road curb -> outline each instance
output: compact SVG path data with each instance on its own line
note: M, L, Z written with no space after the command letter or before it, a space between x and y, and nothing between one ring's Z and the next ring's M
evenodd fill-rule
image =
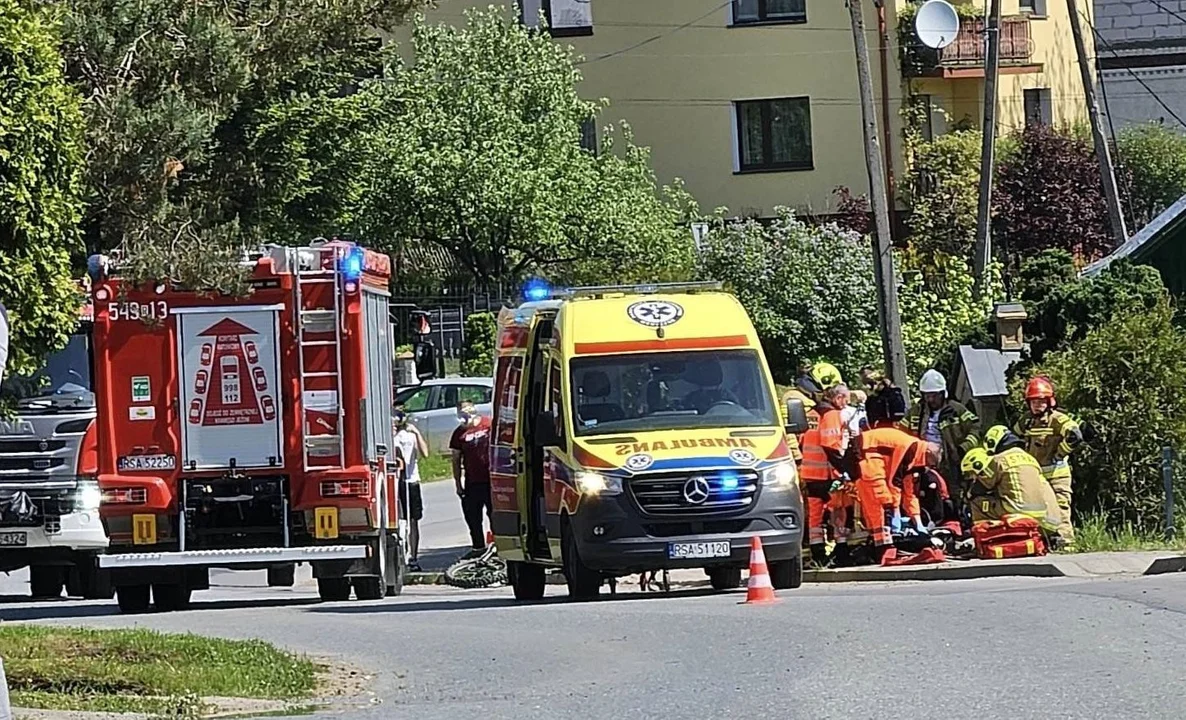
M1177 556L1156 559L1143 574L1146 575L1156 575L1186 571L1186 556Z
M1065 577L1064 573L1053 563L986 561L982 563L960 563L898 567L885 567L875 566L821 570L804 570L804 581L820 583L913 581L966 580L999 577Z

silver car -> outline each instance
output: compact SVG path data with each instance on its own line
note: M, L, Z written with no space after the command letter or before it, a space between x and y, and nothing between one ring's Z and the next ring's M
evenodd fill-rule
M493 378L481 378L447 377L427 380L420 385L398 389L394 397L394 405L401 406L424 436L429 446L430 452L436 454L448 454L450 437L458 424L456 409L459 401L466 400L473 402L480 415L492 417Z

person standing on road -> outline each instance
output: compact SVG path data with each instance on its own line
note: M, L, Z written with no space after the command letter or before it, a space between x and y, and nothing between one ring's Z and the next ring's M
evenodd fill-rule
M1057 410L1054 387L1050 380L1044 377L1034 377L1027 385L1025 396L1030 412L1028 416L1019 420L1015 428L1016 434L1024 439L1027 452L1035 458L1041 467L1042 473L1052 488L1057 499L1060 517L1059 535L1067 545L1073 544L1074 534L1071 518L1072 490L1072 474L1068 456L1085 440L1082 431L1077 421L1069 415Z
M980 444L978 433L979 420L976 415L961 404L948 397L946 379L939 371L932 369L925 372L920 380L919 386L923 402L913 405L908 416L900 422L903 429L910 431L939 451L941 474L951 483L958 483L962 476L961 459ZM953 496L962 496L957 487L952 489Z
M418 563L419 539L419 523L423 516L423 504L418 463L420 457L427 455L428 451L427 441L403 411L397 411L392 415L395 427L394 440L397 459L400 466L399 485L399 495L402 501L406 502L406 512L409 519L409 548L410 556L408 570L418 573L421 569Z
M483 510L489 516L492 511L489 458L490 419L479 414L471 401L463 401L458 404L458 418L460 425L453 433L450 443L456 492L461 500L464 517L470 532L472 550L468 556L473 557L483 552L486 546L483 528Z

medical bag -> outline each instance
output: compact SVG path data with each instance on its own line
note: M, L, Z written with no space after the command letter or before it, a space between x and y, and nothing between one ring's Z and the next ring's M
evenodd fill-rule
M997 521L981 521L973 524L972 531L978 557L985 559L996 559L1041 556L1047 554L1047 547L1038 522L1032 518L1023 515L1011 514Z

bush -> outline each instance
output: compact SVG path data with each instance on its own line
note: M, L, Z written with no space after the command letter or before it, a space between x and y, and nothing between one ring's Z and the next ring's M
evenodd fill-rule
M461 374L467 377L492 377L494 363L497 323L495 316L488 312L471 313L466 319L464 326L465 341L462 349Z
M913 152L906 184L906 201L910 209L908 218L912 247L924 256L936 252L960 258L970 258L975 236L977 212L981 134L977 131L957 131L936 137L933 141L919 143Z
M1130 206L1132 231L1140 228L1186 194L1186 135L1157 123L1150 123L1123 129L1117 140L1119 160L1131 175Z
M1081 518L1093 513L1105 514L1112 529L1129 525L1142 530L1158 529L1162 521L1163 492L1160 465L1161 447L1186 448L1186 393L1181 392L1181 381L1186 375L1186 332L1175 326L1170 300L1165 295L1148 310L1125 309L1091 331L1067 349L1051 353L1038 371L1049 376L1055 384L1061 405L1091 425L1098 437L1078 450L1072 459L1075 475L1075 509ZM1026 377L1015 378L1015 397L1020 398ZM1177 493L1186 491L1183 475L1179 471Z
M811 226L801 221L787 208L778 208L776 219L765 225L755 220L727 220L718 218L710 229L701 259L701 276L722 281L735 293L752 318L776 379L789 380L795 377L800 362L825 359L836 364L847 373L881 357L877 326L877 311L872 248L868 239L832 225Z

